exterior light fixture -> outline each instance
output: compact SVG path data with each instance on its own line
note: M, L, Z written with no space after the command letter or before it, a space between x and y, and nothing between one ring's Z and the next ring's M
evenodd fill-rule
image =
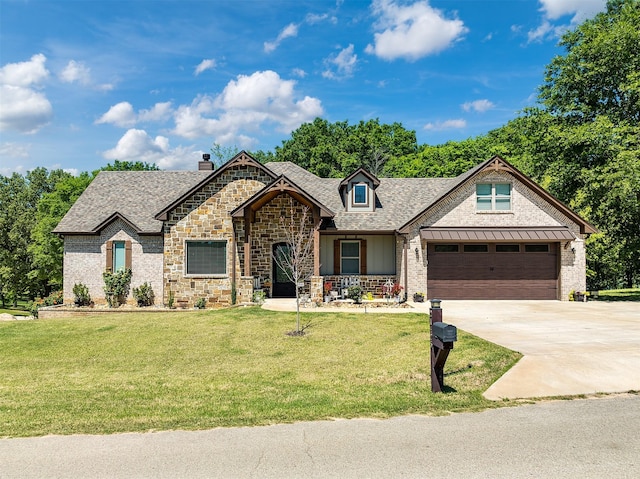
M441 304L442 300L438 299L431 299L430 301L431 305L431 309L441 309Z

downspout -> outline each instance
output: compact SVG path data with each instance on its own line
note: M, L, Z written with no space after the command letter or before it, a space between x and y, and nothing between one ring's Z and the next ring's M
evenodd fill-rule
M403 251L404 257L404 279L405 291L404 298L406 302L408 295L408 241L406 235L403 236L404 244L403 249L405 250Z

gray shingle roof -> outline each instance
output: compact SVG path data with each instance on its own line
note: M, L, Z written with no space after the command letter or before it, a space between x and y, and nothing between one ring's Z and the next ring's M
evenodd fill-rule
M320 202L336 213L334 220L335 225L338 230L367 231L378 230L391 231L400 227L431 205L436 199L450 189L458 182L461 178L379 178L380 184L376 189L377 204L374 212L346 212L339 191L339 186L342 179L328 178L321 178L290 162L273 162L265 165L275 173L282 174L289 178Z
M128 220L141 234L156 234L161 232L162 221L155 219L155 215L210 176L212 171L102 171L91 183L54 230L56 234L96 234L116 213ZM340 178L321 178L290 162L273 162L264 165L276 175L284 175L318 201L336 213L333 223L338 230L349 231L392 231L400 227L424 210L461 179L459 178L380 178L380 183L376 190L377 202L376 211L363 213L346 212L340 194Z
M210 171L101 171L82 194L53 231L60 234L69 233L97 233L96 229L117 212L135 226L139 233L161 233L162 222L153 217L176 198L184 194L213 172Z

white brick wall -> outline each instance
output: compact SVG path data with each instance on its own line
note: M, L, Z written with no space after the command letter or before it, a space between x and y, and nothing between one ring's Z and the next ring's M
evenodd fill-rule
M120 220L116 220L102 231L100 235L67 235L64 239L64 257L63 261L64 275L63 291L65 303L74 303L73 287L75 283L82 283L88 286L92 300L97 304L105 303L102 274L106 267L106 242L110 240L119 241L131 240L132 244L132 273L131 288L139 286L146 281L150 283L154 291L157 302L162 302L163 292L163 242L161 236L139 236L130 227ZM127 301L135 302L130 294Z
M428 226L467 227L475 226L496 227L521 226L567 226L577 239L573 241L565 248L564 244L560 244L560 278L559 299L567 301L570 291L575 290L585 291L586 287L586 262L584 242L584 235L580 235L580 227L522 183L506 172L498 171L488 171L480 173L451 195L443 199L438 206L416 220L407 235L409 243L408 260L408 291L409 297L418 291L425 292L427 284L427 271L426 242L422 241L419 234L420 228ZM476 213L476 205L475 186L477 182L485 183L494 182L510 182L512 186L512 211L505 213ZM400 265L401 277L404 278L404 264L401 260ZM416 257L416 247L419 253Z

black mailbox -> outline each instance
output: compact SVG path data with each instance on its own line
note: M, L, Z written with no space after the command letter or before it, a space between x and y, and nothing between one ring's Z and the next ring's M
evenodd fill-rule
M432 334L443 342L452 342L457 341L457 329L455 326L441 322L436 322L432 324Z

